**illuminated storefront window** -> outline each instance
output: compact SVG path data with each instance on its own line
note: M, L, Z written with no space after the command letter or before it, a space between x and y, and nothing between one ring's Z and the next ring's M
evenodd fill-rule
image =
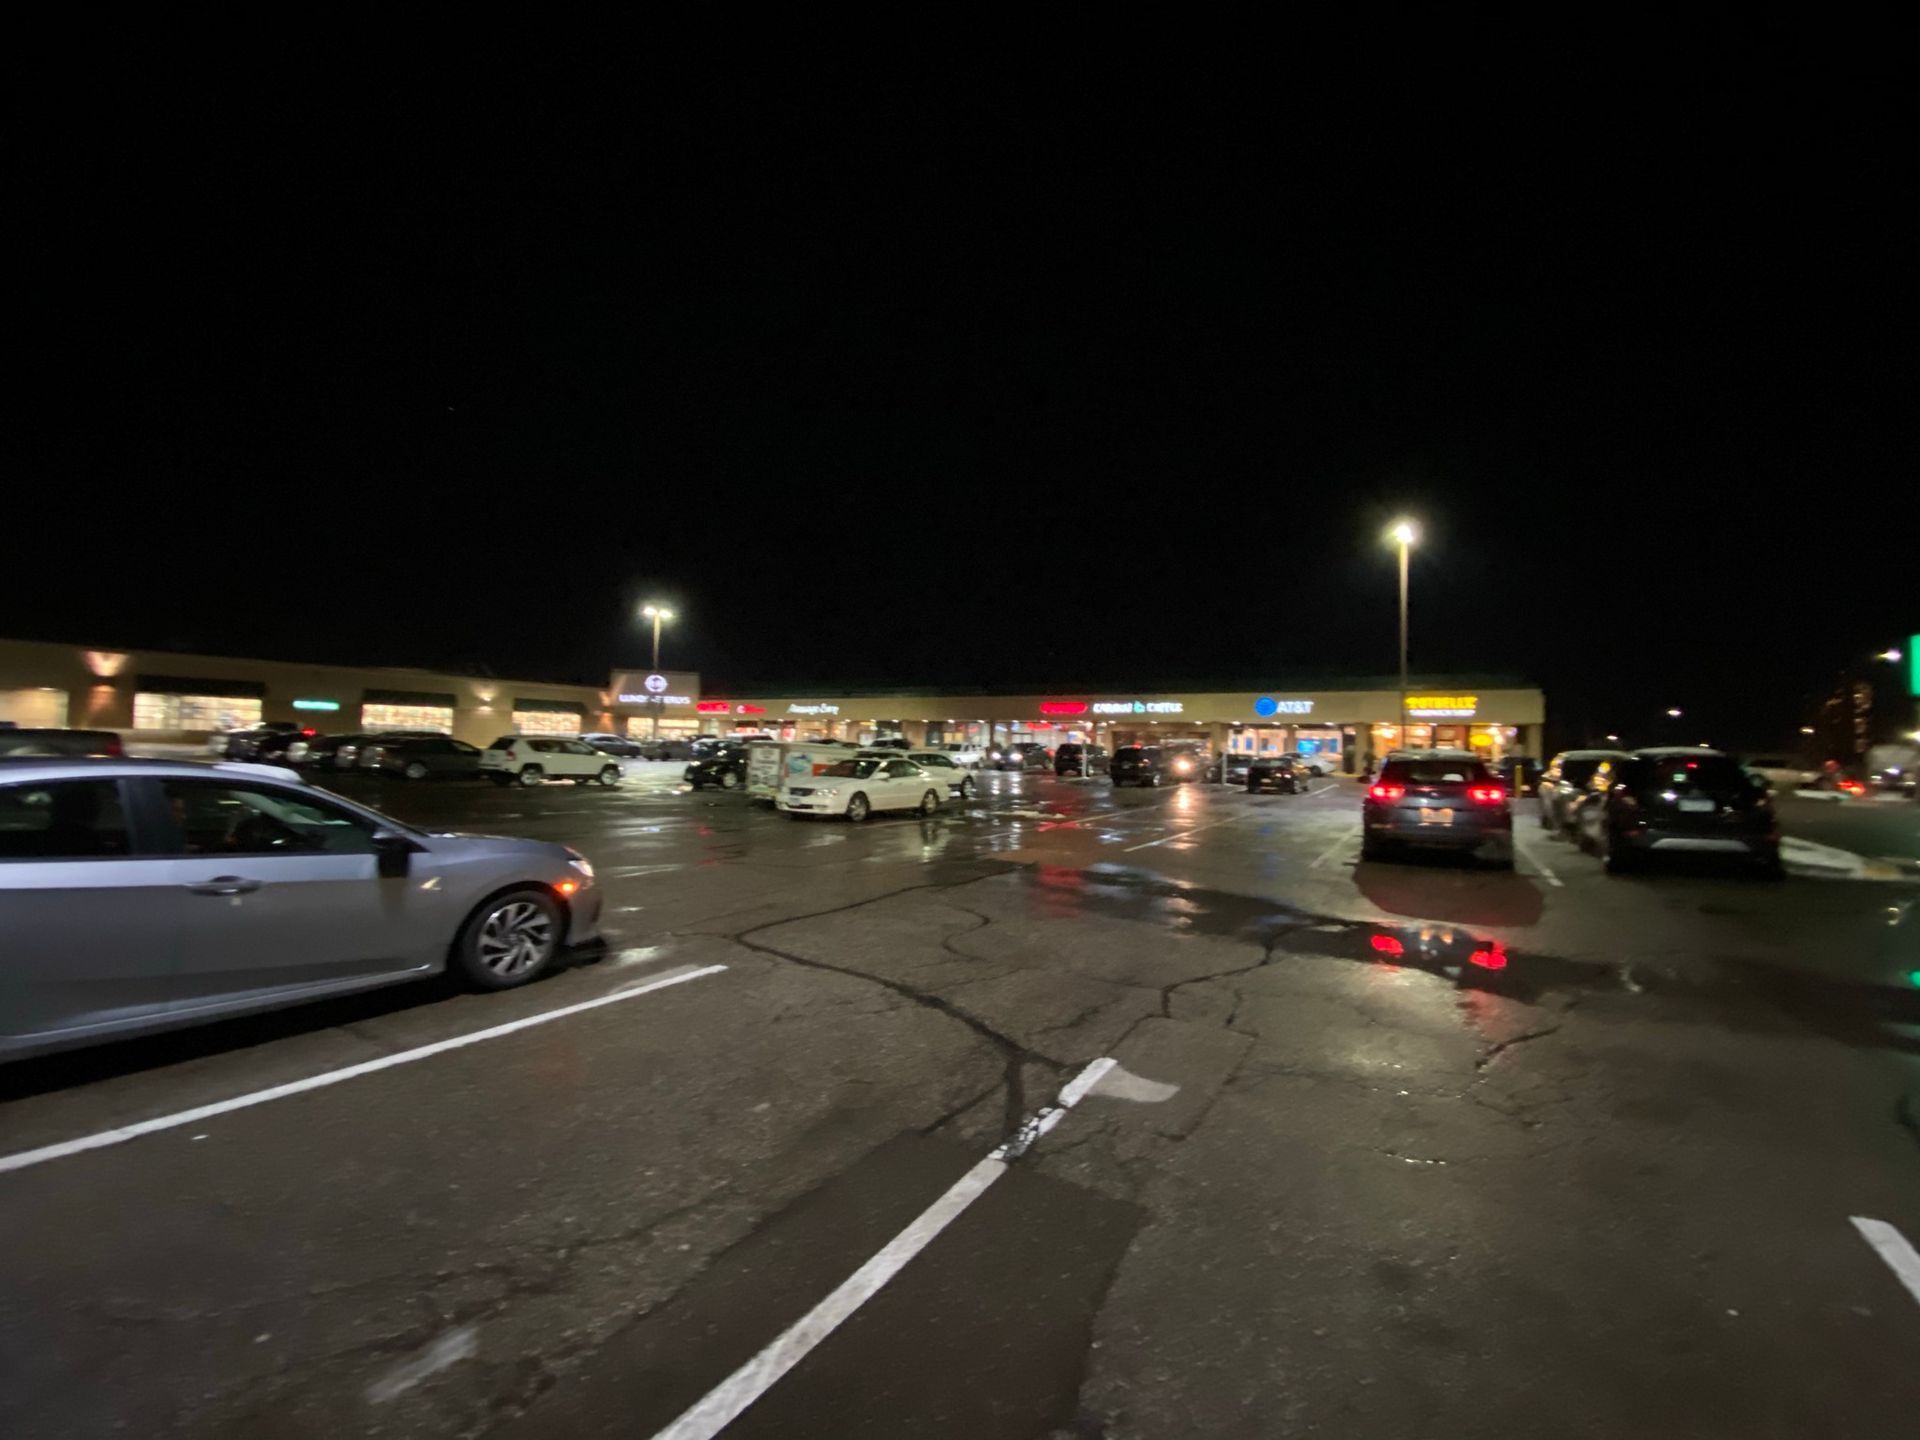
M367 703L361 707L361 726L365 730L418 729L452 731L455 711L451 706L387 703Z
M223 730L258 725L262 719L263 702L261 698L137 692L134 698L134 729L139 730L170 731Z
M577 713L546 709L526 710L517 708L511 713L515 733L531 735L578 735L582 729L581 717Z

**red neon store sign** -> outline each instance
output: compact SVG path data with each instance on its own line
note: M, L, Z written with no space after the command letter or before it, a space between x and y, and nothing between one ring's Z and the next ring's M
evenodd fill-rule
M1088 702L1079 701L1045 701L1038 706L1041 715L1064 716L1075 716L1085 714L1089 708Z

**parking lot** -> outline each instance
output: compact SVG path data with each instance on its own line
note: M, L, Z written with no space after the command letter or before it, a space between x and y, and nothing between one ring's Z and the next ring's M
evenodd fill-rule
M678 765L630 762L618 789L341 778L340 790L421 826L564 840L596 864L610 942L527 989L481 996L433 982L1 1068L0 1433L12 1436L726 1436L1096 1440L1301 1435L1909 1436L1920 1407L1920 1301L1853 1218L1920 1237L1920 961L1891 940L1920 886L1901 866L1913 809L1873 815L1874 865L1843 868L1813 845L1791 854L1783 883L1703 864L1617 878L1519 812L1512 872L1441 856L1361 862L1358 785L1328 778L1300 796L985 773L978 797L929 817L794 821L737 793L685 792ZM1853 833L1809 802L1805 824L1833 848Z

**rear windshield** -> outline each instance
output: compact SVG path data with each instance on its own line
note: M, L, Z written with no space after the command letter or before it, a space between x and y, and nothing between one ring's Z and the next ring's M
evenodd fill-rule
M1414 784L1474 783L1486 781L1492 778L1480 762L1469 760L1397 760L1388 762L1381 773L1381 781Z
M1691 787L1719 791L1733 791L1752 788L1754 783L1737 763L1727 756L1703 756L1698 758L1682 757L1651 757L1647 762L1646 783L1665 788Z
M820 772L824 777L842 778L865 778L871 776L882 762L871 759L856 759L837 763Z

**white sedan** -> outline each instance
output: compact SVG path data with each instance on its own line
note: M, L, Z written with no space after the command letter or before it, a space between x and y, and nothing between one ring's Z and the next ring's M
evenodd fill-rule
M776 808L793 816L840 815L857 824L877 810L914 810L929 816L940 808L945 783L911 760L861 756L834 764L816 775L789 780L776 797Z

